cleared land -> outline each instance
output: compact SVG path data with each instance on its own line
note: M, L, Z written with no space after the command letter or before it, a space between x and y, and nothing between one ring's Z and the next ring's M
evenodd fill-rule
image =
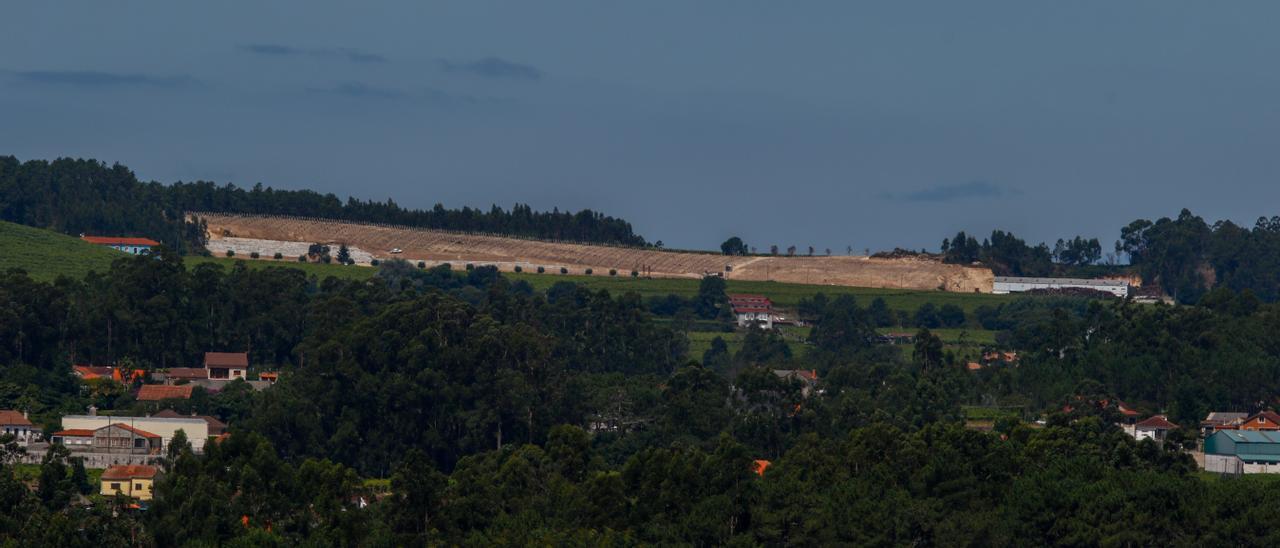
M19 268L26 270L32 278L43 281L52 281L61 274L78 280L90 271L106 272L114 260L128 256L124 252L85 242L77 238L51 231L0 221L0 270Z
M459 268L466 263L493 265L504 271L513 271L517 265L528 271L541 266L552 272L564 268L577 275L590 268L599 276L613 269L624 275L636 270L652 277L697 279L709 273L728 272L729 279L745 281L771 281L815 285L947 291L967 293L991 291L993 276L989 269L944 264L925 259L882 259L853 256L778 257L768 256L731 257L713 253L681 252L531 240L499 236L455 233L445 231L341 222L331 220L197 213L208 225L211 242L226 237L291 242L345 243L368 251L380 259L397 257L434 264L448 262ZM396 247L404 252L395 256L388 252Z

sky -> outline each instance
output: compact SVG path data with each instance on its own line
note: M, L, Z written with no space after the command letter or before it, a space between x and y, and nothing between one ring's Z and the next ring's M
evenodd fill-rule
M1210 221L1226 218L1251 226L1258 217L1280 214L1280 32L1280 3L1269 1L800 1L429 1L114 2L61 0L9 4L0 20L0 153L26 159L80 157L127 165L144 181L206 180L330 192L424 208L529 204L536 209L592 209L629 220L639 234L672 247L713 248L733 234L764 251L770 245L846 249L934 248L959 229L982 235L1001 228L1037 243L1077 235L1099 238L1109 250L1122 226L1135 219L1174 216L1185 206Z

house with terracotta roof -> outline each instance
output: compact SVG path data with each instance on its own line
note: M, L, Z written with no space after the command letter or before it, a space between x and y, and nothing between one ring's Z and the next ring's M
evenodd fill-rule
M1163 415L1155 415L1135 424L1133 437L1138 440L1150 439L1159 444L1163 443L1167 436L1168 432L1178 429L1178 425L1171 422Z
M1280 430L1280 415L1271 410L1264 410L1249 417L1242 422L1238 428L1240 430L1265 431L1273 431Z
M135 255L147 254L151 252L153 248L158 247L160 243L151 239L130 237L106 237L81 235L81 240L91 243L104 246Z
M190 385L182 385L174 386L173 385L144 385L140 387L136 396L137 401L158 401L170 399L190 399L194 386Z
M199 453L203 451L204 444L209 437L207 421L194 417L175 418L155 417L84 415L67 415L62 418L62 428L69 430L89 430L95 432L103 428L119 424L124 424L141 431L158 436L161 450L171 441L178 431L183 431L195 452Z
M1228 429L1238 429L1241 424L1249 418L1249 414L1242 412L1211 412L1205 419L1201 421L1201 430L1203 438L1207 438L1215 432L1219 430Z
M154 483L160 473L155 466L143 465L118 465L107 468L101 475L101 482L100 493L105 496L124 495L142 501L152 500Z
M13 410L0 410L0 433L14 436L15 440L19 445L26 446L37 436L32 424L29 420L26 413Z
M189 382L208 379L208 370L202 367L172 367L162 371L154 372L151 376L153 380L168 385L174 385Z
M204 358L204 365L208 372L208 378L212 380L223 380L246 379L249 366L248 354L244 352L206 352Z
M773 304L770 299L762 295L748 294L728 294L729 303L736 318L738 327L754 326L766 329L772 329L775 318Z
M93 450L94 430L90 429L69 429L56 432L52 434L51 439L52 443L62 445L72 452L87 452Z

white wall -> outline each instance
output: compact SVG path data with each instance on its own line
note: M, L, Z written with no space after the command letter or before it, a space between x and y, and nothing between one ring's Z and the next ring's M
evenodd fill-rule
M123 417L77 415L62 417L62 428L67 430L74 429L87 429L94 430L114 424L123 424L161 436L163 446L167 448L168 444L178 430L183 430L194 451L201 452L208 438L208 423L198 418Z
M1230 474L1238 474L1242 473L1242 463L1238 458L1233 455L1204 454L1204 467L1206 471L1210 472Z

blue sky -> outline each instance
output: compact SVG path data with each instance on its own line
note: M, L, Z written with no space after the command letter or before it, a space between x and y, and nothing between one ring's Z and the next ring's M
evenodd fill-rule
M929 246L960 229L983 234L999 227L1038 242L1081 234L1111 243L1133 218L1172 215L1185 206L1209 219L1230 218L1248 225L1280 204L1280 73L1273 68L1280 53L1280 4L1259 1L1007 2L488 2L224 2L200 3L62 1L8 5L0 27L0 152L25 159L77 156L127 164L144 180L203 180L314 189L423 207L528 203L539 209L590 208L629 219L644 237L680 247L714 247L731 234L757 246L875 249Z

